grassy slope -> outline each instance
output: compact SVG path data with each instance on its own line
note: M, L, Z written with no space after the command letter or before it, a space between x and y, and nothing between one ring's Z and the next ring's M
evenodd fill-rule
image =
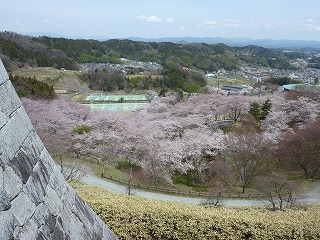
M219 208L175 202L146 199L139 197L122 195L99 188L83 184L75 184L74 187L78 193L84 200L100 217L117 234L120 239L320 239L320 205L315 205L309 206L305 209L300 209L280 211L273 212L263 207L243 207L239 208L223 207Z
M87 84L80 80L79 77L80 73L78 71L74 71L66 70L68 71L63 71L50 67L39 67L35 68L21 68L15 71L11 73L15 75L30 77L36 76L37 80L45 82L52 85L56 88L60 88L77 89L87 90L89 89Z

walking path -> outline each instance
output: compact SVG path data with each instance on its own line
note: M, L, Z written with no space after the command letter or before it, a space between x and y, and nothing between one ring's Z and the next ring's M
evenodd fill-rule
M132 190L135 196L139 196L158 200L179 201L188 203L199 204L204 203L206 199L200 198L186 197L169 195L158 193L149 192L137 189ZM121 193L126 194L127 190L126 186L125 186L106 180L91 175L87 175L81 180L85 183ZM222 204L226 206L253 206L262 205L266 203L262 201L256 200L245 200L239 199L241 200L228 199L230 200L222 200ZM320 182L315 183L311 190L306 193L306 197L302 201L309 203L320 203Z
M169 195L157 193L149 192L137 189L134 189L133 192L135 196L139 196L158 200L179 201L183 202L196 204L200 204L205 202L205 199L201 198L186 197ZM100 187L117 192L119 192L125 194L127 193L127 190L125 186L106 180L90 175L86 176L82 179L83 182L88 184ZM256 200L223 200L223 205L228 206L244 206L261 205L264 203L263 202Z
M135 189L131 192L133 192L135 196L139 196L152 199L174 201L179 201L189 203L200 204L205 202L205 199L201 198L187 197L168 195L159 193L149 192L137 189ZM127 192L126 186L125 186L106 180L91 175L83 177L82 181L91 185L102 187L106 189L121 193L126 194ZM223 205L228 206L247 206L262 205L266 203L258 200L244 200L242 199L238 200L232 199L227 200L222 200ZM320 203L320 183L315 183L312 189L307 192L303 201L309 203Z

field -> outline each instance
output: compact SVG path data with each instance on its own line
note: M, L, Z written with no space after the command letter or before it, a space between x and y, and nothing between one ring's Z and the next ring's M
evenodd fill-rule
M73 185L78 193L84 200L117 235L121 239L289 239L320 239L320 205L311 205L296 209L288 209L281 211L272 211L265 207L218 207L188 204L176 202L151 200L139 197L122 195L100 188L78 183Z
M58 89L63 88L61 89L66 89L77 90L75 89L87 90L89 89L87 84L83 82L79 79L80 71L60 70L50 67L38 67L36 68L21 68L11 73L14 75L24 76L27 77L31 77L36 76L37 80L42 81L54 86L54 87Z

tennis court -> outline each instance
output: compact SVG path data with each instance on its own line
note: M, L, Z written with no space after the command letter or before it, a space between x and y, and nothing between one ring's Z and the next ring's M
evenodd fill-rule
M86 96L85 101L89 101L100 102L98 101L105 102L109 102L107 101L113 102L117 102L123 99L123 101L148 101L148 100L147 96L143 95L128 95L124 94L120 95L111 95L97 94L94 94Z
M117 103L99 104L85 104L83 105L88 106L92 109L94 110L98 110L114 111L133 111L137 109L139 107L144 106L149 103L147 102L139 102L135 103Z

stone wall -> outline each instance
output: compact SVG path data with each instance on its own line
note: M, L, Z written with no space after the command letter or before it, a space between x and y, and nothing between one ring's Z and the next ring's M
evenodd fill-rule
M23 240L26 239L53 239L57 240L64 239L82 239L86 240L93 239L117 239L113 233L83 201L78 196L72 188L64 179L57 166L46 149L36 133L10 81L7 73L0 59L0 240L15 239Z

